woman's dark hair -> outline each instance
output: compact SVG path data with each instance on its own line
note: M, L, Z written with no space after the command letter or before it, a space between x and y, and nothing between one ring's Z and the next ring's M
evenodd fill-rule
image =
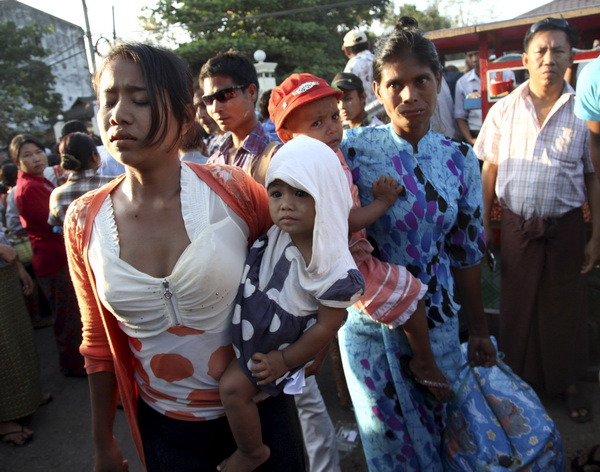
M261 117L261 121L265 121L271 117L268 110L268 106L272 91L271 89L265 91L260 95L258 103L259 112Z
M90 168L90 161L94 153L97 153L97 148L92 138L88 135L81 132L77 132L68 134L62 138L59 144L60 163L65 170L82 171Z
M200 124L195 120L193 124L188 131L183 137L180 145L179 150L183 152L189 152L198 150L203 154L207 154L206 144L204 142L204 131Z
M121 59L132 61L141 68L144 79L151 111L151 126L148 134L143 141L145 145L154 145L160 143L166 138L168 115L169 110L173 113L178 127L178 136L180 136L184 124L192 120L194 115L193 102L193 82L191 73L188 66L182 58L174 53L165 49L145 44L135 43L122 43L115 46L109 51L102 64L97 71L93 81L95 90L98 98L102 92L99 87L101 77L107 65L114 61Z
M60 165L61 160L60 155L56 152L51 152L51 153L47 155L48 166L51 167L58 165Z
M6 185L6 186L10 188L15 186L16 184L18 173L18 167L14 163L10 161L5 161L0 168L0 178Z
M24 134L19 134L14 137L11 141L9 148L9 153L13 161L18 165L20 152L23 146L29 143L33 144L37 147L43 151L45 151L45 148L42 142L36 138L30 135Z
M377 44L373 66L373 79L380 84L381 78L382 70L386 65L411 57L423 64L428 66L437 77L442 70L442 68L437 51L433 43L428 39L424 37L422 33L418 28L418 22L412 17L403 16L397 22L392 33L387 36L380 39Z

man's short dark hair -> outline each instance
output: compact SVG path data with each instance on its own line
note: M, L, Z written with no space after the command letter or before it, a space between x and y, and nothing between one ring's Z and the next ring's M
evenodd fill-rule
M349 46L348 49L352 54L357 54L362 51L367 50L369 49L369 45L368 42L364 42L366 43L361 43L353 46Z
M542 31L552 31L556 30L565 32L566 36L571 48L575 46L577 39L577 31L575 27L570 24L565 19L548 17L537 22L532 25L527 32L524 39L524 51L526 52L531 41L535 34Z
M70 120L64 124L61 130L61 138L69 134L76 132L80 132L88 134L88 130L86 125L82 121L78 120Z
M222 76L230 78L235 85L249 85L254 84L258 92L259 85L257 73L253 63L247 57L236 51L226 51L228 52L218 54L207 61L201 68L199 78L201 82L206 78L217 76Z

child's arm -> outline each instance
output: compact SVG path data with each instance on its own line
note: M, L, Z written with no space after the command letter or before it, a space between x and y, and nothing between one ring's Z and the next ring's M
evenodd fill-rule
M296 341L282 351L275 350L268 353L256 353L251 357L256 364L252 368L253 377L261 379L256 385L265 385L275 380L288 371L294 368L305 364L316 356L322 349L326 347L343 323L346 310L342 308L332 308L319 304L317 323L310 328Z
M360 230L372 224L386 212L395 202L399 194L403 191L404 187L399 185L397 181L391 177L387 177L381 176L372 186L373 192L375 199L368 205L364 207L352 209L349 216L349 231L352 233Z
M317 355L314 359L309 365L305 367L305 377L308 377L312 375L317 375L321 372L325 359L330 351L331 345L333 341L333 337L332 339Z

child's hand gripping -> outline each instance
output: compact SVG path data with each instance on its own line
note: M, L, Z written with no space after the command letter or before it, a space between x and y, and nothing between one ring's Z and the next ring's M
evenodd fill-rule
M251 357L255 364L251 369L253 376L261 380L257 382L257 386L266 385L274 381L290 370L286 364L283 352L284 351L274 350L266 354L262 353L256 353Z
M398 184L398 181L391 177L382 176L372 184L372 188L375 199L384 202L388 208L394 204L397 198L403 191L404 187Z

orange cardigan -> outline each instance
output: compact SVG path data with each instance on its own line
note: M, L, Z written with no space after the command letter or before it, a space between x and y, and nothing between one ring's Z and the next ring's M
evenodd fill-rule
M83 339L80 351L85 358L87 374L109 371L115 374L123 406L140 459L145 464L143 449L137 421L137 403L138 393L134 378L134 359L128 345L128 337L119 327L116 319L101 303L98 297L94 275L91 269L87 255L94 219L106 198L123 180L125 176L121 176L97 190L88 193L73 202L68 211L65 220L65 241L71 277L78 298L83 324ZM219 165L202 165L186 162L208 186L249 225L249 247L256 238L268 230L271 224L268 207L268 198L265 189L242 171L235 167Z

